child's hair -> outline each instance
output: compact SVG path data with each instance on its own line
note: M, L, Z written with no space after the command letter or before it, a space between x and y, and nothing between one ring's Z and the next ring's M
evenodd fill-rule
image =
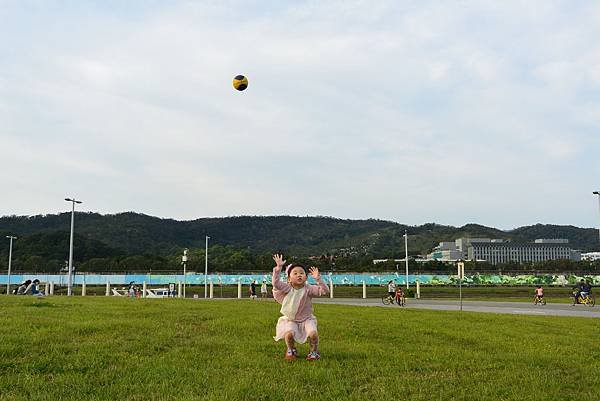
M306 267L300 264L296 263L292 263L288 265L286 269L286 275L290 276L289 275L291 272L293 268L298 267L302 268L306 274L307 270Z

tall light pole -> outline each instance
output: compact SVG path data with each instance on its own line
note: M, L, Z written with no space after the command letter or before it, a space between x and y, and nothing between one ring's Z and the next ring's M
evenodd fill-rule
M183 298L185 298L186 292L186 264L188 259L187 255L188 249L186 248L183 253L182 259L183 269L184 282L183 293Z
M205 295L205 299L206 299L208 295L207 292L207 284L208 264L208 241L210 237L206 235L205 240L205 272L204 279Z
M408 254L407 241L408 237L406 229L405 232L404 236L405 240L405 260L406 280L406 287L408 290L409 286L408 267Z
M598 195L599 205L599 213L600 211L600 191L594 191L593 194ZM599 228L599 237L600 235L600 226Z
M74 198L65 198L65 201L72 202L71 224L70 237L69 257L68 274L68 296L72 295L72 281L73 259L73 247L74 225L74 219L75 203L80 204L83 202Z
M12 250L12 246L13 240L17 239L17 237L15 236L5 236L10 240L9 251L8 267L7 280L7 295L10 295L10 280L11 270Z
M462 282L464 278L464 263L460 258L457 262L458 275L459 283L459 289L460 307L460 311L464 310L463 309L462 292Z

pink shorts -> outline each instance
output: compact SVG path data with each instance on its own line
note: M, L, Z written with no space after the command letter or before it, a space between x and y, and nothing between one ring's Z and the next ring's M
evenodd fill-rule
M284 338L286 332L293 331L294 340L299 343L305 343L309 333L317 332L317 319L313 316L301 322L290 320L284 316L281 316L278 320L276 327L276 334L273 338L278 341Z

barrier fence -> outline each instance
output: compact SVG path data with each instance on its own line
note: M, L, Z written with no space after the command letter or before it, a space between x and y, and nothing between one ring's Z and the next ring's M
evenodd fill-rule
M260 284L263 280L270 284L271 278L271 273L259 274L209 274L205 278L204 274L191 273L186 275L180 274L81 274L74 275L74 285L104 285L108 283L115 285L124 285L134 282L140 284L144 282L148 285L167 285L171 283L185 282L189 285L201 285L212 283L216 285L224 285L249 284L255 280ZM574 284L582 279L590 280L594 286L600 283L600 275L551 274L534 275L530 274L502 275L473 274L464 276L463 285L533 285L540 284L545 285L564 286ZM406 285L406 275L382 273L379 274L368 273L364 274L323 274L325 282L335 285L341 285L356 286L365 284L369 286L378 285L384 285L392 280L401 285ZM68 279L67 274L11 274L10 281L11 285L19 284L27 280L37 279L44 283L51 282L59 286L67 285ZM408 275L409 285L414 285L418 282L422 285L458 285L458 275ZM0 285L7 285L7 274L0 275ZM313 278L309 277L309 283L314 283ZM286 276L282 274L284 281Z

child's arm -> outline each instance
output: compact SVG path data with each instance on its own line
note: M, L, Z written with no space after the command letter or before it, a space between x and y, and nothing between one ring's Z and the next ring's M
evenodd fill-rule
M273 269L272 280L272 284L274 289L286 293L290 291L291 285L287 283L282 282L280 279L280 273L285 263L283 259L283 255L277 254L273 255L274 262L275 260L276 265Z
M329 294L329 288L327 284L323 280L319 272L318 268L313 266L309 270L312 277L317 281L317 285L311 285L307 286L309 296L315 297L316 296L320 296Z

